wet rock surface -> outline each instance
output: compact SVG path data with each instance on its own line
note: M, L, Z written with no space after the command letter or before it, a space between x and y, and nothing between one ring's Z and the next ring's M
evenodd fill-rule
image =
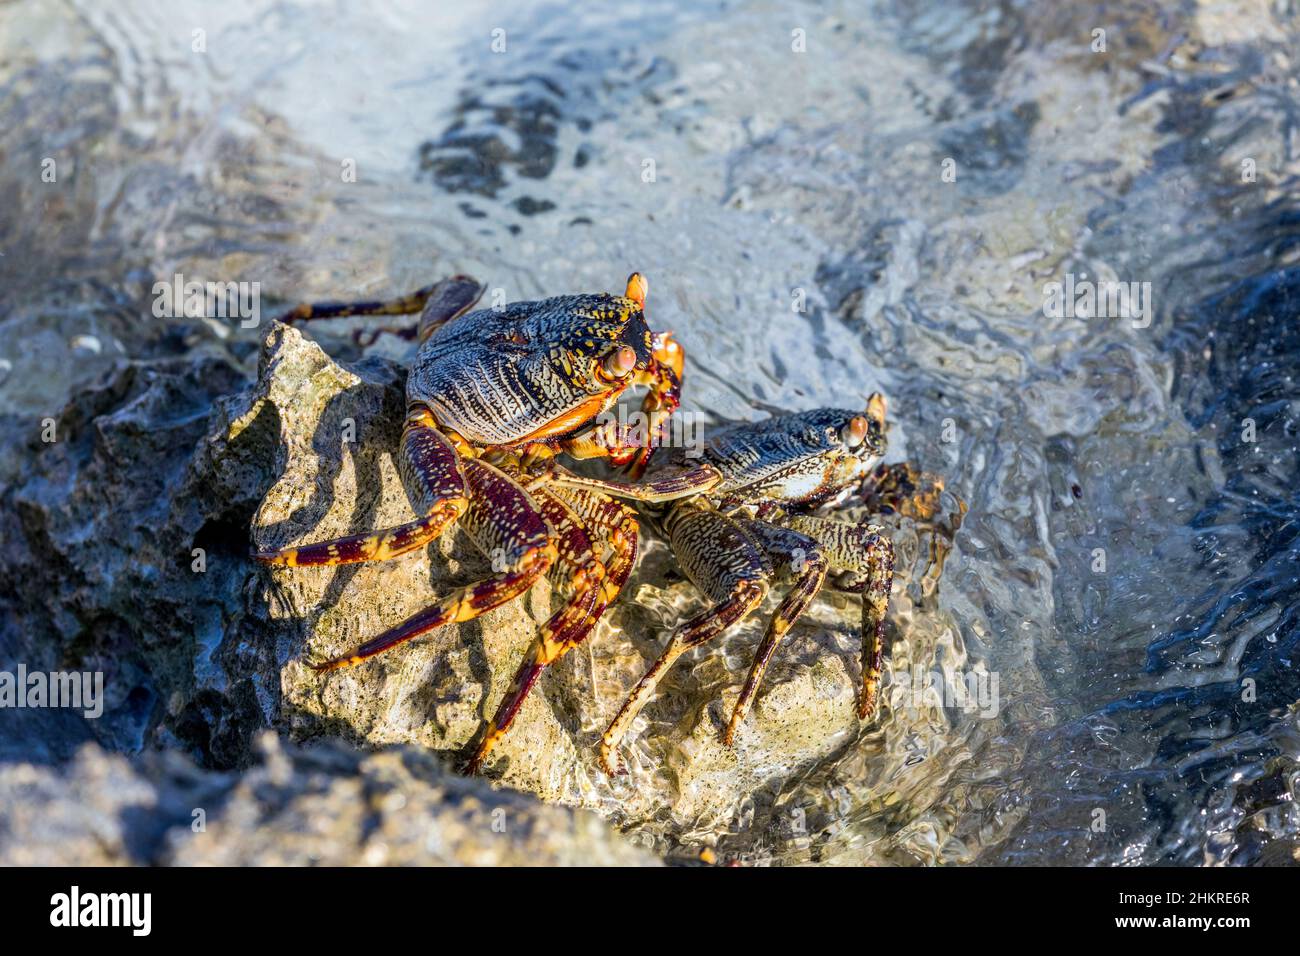
M398 747L367 755L338 744L306 749L283 745L273 733L260 736L254 748L255 763L243 773L202 770L174 751L156 752L134 762L89 743L61 768L20 763L0 765L0 865L634 865L655 865L657 858L628 844L592 813L545 805L528 796L451 774L437 758L417 748Z
M489 564L458 531L393 561L328 568L265 568L248 559L249 548L278 548L398 524L414 516L394 459L404 406L402 366L381 357L341 366L298 330L277 324L268 331L253 375L220 358L123 365L72 401L57 421L59 441L29 446L34 468L6 490L0 584L16 597L3 616L6 657L37 667L104 671L105 716L86 722L58 711L0 714L28 737L19 757L57 763L92 737L109 750L179 749L218 771L249 766L257 731L269 727L296 741L337 740L365 749L407 743L457 764L496 706L538 626L553 610L547 583L471 622L439 629L359 666L318 674L308 662L340 654L434 602L450 588L489 575ZM661 850L749 830L788 779L858 740L853 704L859 673L855 610L825 605L788 636L733 750L718 741L769 608L741 633L678 663L624 745L628 775L610 781L596 765L598 736L660 647L667 630L701 604L662 546L648 539L640 568L596 635L546 673L489 762L487 774L547 801L597 809Z

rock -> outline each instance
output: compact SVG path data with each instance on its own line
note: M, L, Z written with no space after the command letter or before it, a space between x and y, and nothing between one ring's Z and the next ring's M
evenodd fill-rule
M658 604L661 614L638 613L638 600L625 601L584 650L571 654L542 679L488 765L504 781L549 800L616 812L625 823L641 823L666 814L686 828L727 826L740 803L785 774L834 751L855 734L856 648L840 646L839 635L799 633L785 648L734 751L722 747L717 736L748 667L748 660L725 661L720 647L701 653L696 669L682 663L664 683L662 698L646 711L632 778L611 782L596 765L596 743L629 690L657 654L660 637L680 618L688 584L660 592L651 583L671 571L671 560L661 551L628 590L632 596ZM496 707L539 625L553 611L549 587L542 582L527 595L462 626L444 628L358 666L318 675L303 659L339 655L434 602L452 586L487 576L491 570L463 536L450 533L430 548L384 563L336 568L270 568L267 607L294 652L277 661L282 725L300 738L335 733L369 745L399 742L459 753L471 742ZM344 371L292 328L272 331L261 373L241 422L274 406L282 439L284 468L252 521L257 548L279 548L410 521L414 516L393 459L402 418L402 393L389 365ZM752 632L741 643L753 647Z
M135 763L89 743L62 769L24 763L0 765L0 865L201 865L205 866L326 865L657 865L658 859L628 844L592 813L545 805L534 798L450 773L436 757L418 748L396 747L365 755L336 743L305 750L282 744L268 732L255 742L256 763L243 773L204 771L174 751L153 752Z
M40 420L18 424L16 457L24 462L0 489L0 660L29 669L103 672L106 706L99 720L71 720L68 711L0 709L0 737L7 757L64 760L85 740L94 738L111 750L140 750L159 723L167 702L195 699L195 666L203 640L219 640L223 620L236 613L244 576L236 578L237 562L212 560L213 574L191 573L192 549L201 540L206 546L225 520L231 530L252 511L256 498L241 503L222 499L216 489L199 493L189 485L196 445L205 434L216 397L244 387L245 376L221 358L118 364L104 384L81 391L51 422L48 443Z
M246 671L274 701L272 717L300 738L336 733L369 744L414 743L436 750L458 750L480 729L483 691L516 647L519 654L550 610L548 586L543 582L523 600L511 602L466 625L441 629L364 665L320 676L303 661L339 655L436 601L451 585L490 575L490 567L463 535L443 534L432 546L391 561L338 567L255 569L265 620L276 636L277 654L256 660ZM282 475L267 492L252 522L252 541L258 549L278 548L402 523L415 518L394 460L405 410L400 369L383 361L345 371L293 328L273 329L257 383L232 417L226 434L210 444L214 459L230 460L228 439L267 415L277 423L280 446L273 454ZM565 742L561 733L534 734L546 773Z
M104 670L110 706L87 734L49 723L59 742L44 759L63 759L89 735L111 750L136 751L147 745L184 749L205 766L227 770L249 764L256 733L269 726L298 741L331 738L368 748L400 743L459 757L498 704L537 626L553 609L547 583L473 621L435 631L359 666L321 674L306 666L308 660L339 654L426 606L451 587L489 575L488 564L459 532L390 562L329 568L264 568L248 560L249 547L276 548L402 523L414 516L394 460L404 406L402 366L374 356L343 368L296 329L276 324L267 332L254 379L218 358L120 366L104 385L78 394L59 419L60 443L29 443L34 466L0 494L0 591L20 596L0 617L0 647L29 665ZM611 782L595 763L598 738L673 626L704 604L648 535L639 569L595 636L545 674L489 762L488 774L548 801L596 809L662 847L713 842L723 832L742 830L787 784L859 738L853 703L859 676L856 604L825 598L785 640L733 750L717 741L776 597L739 632L679 662L636 723L623 751L631 773Z

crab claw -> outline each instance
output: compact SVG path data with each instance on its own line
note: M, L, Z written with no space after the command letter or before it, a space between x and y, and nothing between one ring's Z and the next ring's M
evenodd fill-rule
M649 390L642 404L642 412L648 424L641 444L610 456L612 464L625 468L627 474L634 479L640 478L644 473L654 450L662 444L668 419L674 414L680 405L682 375L684 370L684 352L668 331L655 335L652 345L652 361L637 382L648 386Z

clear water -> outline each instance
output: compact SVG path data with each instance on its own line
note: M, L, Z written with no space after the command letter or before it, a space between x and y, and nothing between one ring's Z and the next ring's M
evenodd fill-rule
M249 355L257 335L215 323L208 338L184 341L148 308L156 277L259 281L265 301L402 292L453 271L473 272L512 299L618 287L633 267L650 276L653 319L689 346L687 405L724 421L890 395L893 451L942 474L971 508L936 597L900 596L893 672L996 673L1000 704L991 717L895 699L885 725L842 758L784 786L771 812L722 840L734 853L782 862L1295 863L1300 847L1297 633L1297 373L1300 369L1297 28L1292 2L1101 2L692 3L556 4L135 3L14 3L0 11L0 413L44 412L115 359L209 348ZM1045 315L1043 285L1066 275L1151 283L1151 323ZM44 159L55 160L60 189L41 182ZM789 837L796 810L808 836ZM835 619L832 601L808 623Z

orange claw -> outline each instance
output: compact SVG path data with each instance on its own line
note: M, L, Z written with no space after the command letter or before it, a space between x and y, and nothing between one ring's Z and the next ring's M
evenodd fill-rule
M641 478L655 449L663 443L665 429L668 419L679 409L685 356L684 351L668 331L655 334L652 344L653 360L637 380L637 384L648 386L649 390L642 404L642 411L648 423L642 446L611 454L611 463L625 468L633 479Z

